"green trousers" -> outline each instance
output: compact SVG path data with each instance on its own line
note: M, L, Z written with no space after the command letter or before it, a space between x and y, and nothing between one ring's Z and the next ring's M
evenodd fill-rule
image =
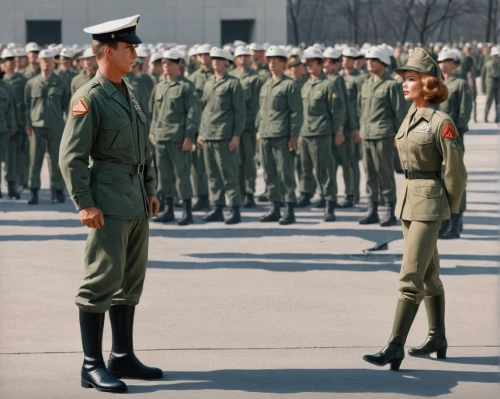
M265 173L266 184L268 188L269 200L272 202L279 202L283 201L287 203L297 203L295 189L296 191L296 184L294 168L294 155L289 149L288 145L289 141L289 137L282 137L278 138L261 138L261 155L262 163Z
M360 184L361 180L360 167L360 162L362 159L362 146L361 141L357 143L353 143L351 156L350 157L350 164L349 164L351 171L352 185L351 183L352 191L352 195L359 196L360 194Z
M324 135L326 136L301 137L299 141L302 172L302 176L301 181L310 181L311 177L307 171L313 170L322 195L328 201L336 201L337 197L337 184L332 151L332 135Z
M301 159L300 151L296 153L295 161L295 165L299 182L299 189L301 193L306 193L312 196L314 195L317 189L317 182L315 177L313 171L311 164L309 164L307 170L303 170Z
M399 281L399 300L411 301L418 304L427 296L436 296L444 294L444 290L443 285L440 279L440 267L439 256L437 248L437 240L441 221L436 221L426 222L402 220L403 232L405 245Z
M191 167L192 186L194 190L194 195L197 197L204 196L208 195L208 181L206 172L205 168L204 155L204 150L205 149L201 148L191 153L192 169Z
M244 194L255 194L257 172L255 160L256 150L256 134L253 132L245 131L241 136L239 149L240 159L240 172L239 170L241 193Z
M229 140L206 140L204 143L204 155L205 167L208 179L210 202L215 205L225 206L225 195L227 195L229 202L231 206L241 206L241 195L239 179L239 150L229 151Z
M353 146L352 137L350 133L346 133L346 138L343 144L339 146L335 145L334 140L332 140L332 149L334 165L335 177L337 174L338 166L342 167L343 176L345 188L345 195L353 195L353 181L350 156L351 158L353 151Z
M177 192L181 200L191 199L193 195L190 176L191 176L191 151L186 152L182 151L182 143L178 143L169 141L157 141L155 150L156 154L156 162L158 173L158 192L163 194L165 198L172 198L177 197Z
M488 119L488 115L490 110L493 103L494 102L496 110L495 115L495 122L500 122L500 88L496 88L492 87L493 88L487 88L486 93L486 103L484 113L484 118L485 122Z
M366 177L366 190L369 201L374 202L382 202L386 203L396 202L396 187L394 173L394 138L383 138L385 139L363 140L363 161Z
M110 305L138 305L141 296L146 272L148 253L149 231L149 220L121 220L105 217L105 225L98 229L90 229L85 248L85 277L78 291L75 302L80 309L87 312L102 313L107 311Z
M5 178L7 182L17 182L17 165L16 160L17 154L16 150L17 140L17 134L11 137L9 133L0 133L0 187L4 170L2 166L5 163Z
M61 190L65 187L60 169L58 164L59 154L59 149L64 126L53 128L34 128L33 133L30 137L30 164L29 185L30 189L39 189L41 185L40 176L46 150L48 152L50 164L49 166L50 180L51 178L50 187L53 189Z

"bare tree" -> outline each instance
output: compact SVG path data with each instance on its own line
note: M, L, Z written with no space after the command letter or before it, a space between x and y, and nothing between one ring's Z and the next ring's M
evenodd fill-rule
M301 9L303 4L303 0L287 0L288 13L290 17L293 31L294 39L294 44L300 44L300 32L298 26L298 20L301 13Z

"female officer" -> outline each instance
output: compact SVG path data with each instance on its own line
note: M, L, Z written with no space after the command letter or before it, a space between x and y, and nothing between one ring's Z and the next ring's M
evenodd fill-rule
M402 221L405 246L400 275L399 296L392 333L388 344L380 351L373 355L364 355L364 360L378 366L391 365L391 370L398 371L404 356L404 345L410 328L422 300L425 304L429 323L429 334L422 346L408 350L411 356L425 357L437 351L437 358L446 358L447 343L445 335L444 314L445 306L443 286L439 276L439 257L436 245L441 221L448 219L450 215L458 213L467 175L463 160L463 147L452 119L445 113L438 109L438 105L448 99L448 90L442 79L440 68L434 60L422 48L417 48L411 53L406 65L394 71L404 78L403 87L405 99L414 102L400 128L395 140L405 173L406 181L399 194L396 213ZM445 164L445 172L441 179L441 164Z

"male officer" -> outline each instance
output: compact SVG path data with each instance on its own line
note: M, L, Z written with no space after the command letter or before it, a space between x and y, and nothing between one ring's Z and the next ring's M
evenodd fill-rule
M269 194L269 198L272 204L270 211L260 218L262 222L278 222L282 225L287 225L295 222L294 208L296 201L295 191L296 187L293 152L298 150L298 138L303 118L302 104L299 83L283 74L287 61L286 52L277 46L270 46L266 52L272 77L266 81L260 92L260 106L256 124L260 137L261 153L265 179ZM280 203L283 197L285 201L285 214L281 218L280 209Z
M260 77L262 84L269 78L271 74L270 74L265 55L265 50L264 46L258 43L251 43L248 48L251 50L252 62L251 66L253 70L257 71Z
M323 64L324 56L318 48L310 47L304 51L303 56L310 78L304 85L301 90L303 105L304 119L300 135L299 147L303 179L307 178L306 174L308 170L314 169L314 175L320 187L322 196L327 202L325 209L324 221L329 222L337 220L334 213L337 197L337 187L332 150L332 139L335 145L341 145L345 140L343 131L346 119L345 103L338 104L336 100L341 94L339 88L323 73Z
M24 128L25 124L24 119L25 115L24 108L24 91L27 80L24 76L19 73L15 72L15 60L14 62L15 53L7 48L2 51L2 67L4 74L3 81L9 84L14 93L16 108L17 127L15 136L9 138L9 147L7 155L8 162L7 167L9 171L8 181L9 197L19 199L21 195L17 192L16 183L24 187L28 187L29 163L29 145L27 136Z
M241 194L239 182L239 154L237 150L245 125L245 105L242 87L238 79L228 74L227 69L233 58L230 52L214 47L210 53L214 75L206 83L203 94L203 109L199 131L198 144L204 148L205 166L209 182L210 200L213 205L213 209L203 217L206 222L223 221L227 224L235 224L241 221L240 209L241 201ZM225 202L225 194L227 194L231 207L230 215L224 219L223 210Z
M100 69L95 77L79 89L73 97L62 142L59 160L66 184L84 225L91 228L85 249L85 276L77 295L84 360L81 372L82 387L108 392L126 392L127 385L116 378L127 377L145 379L163 378L161 369L144 366L135 356L133 346L133 329L135 308L141 296L147 265L149 233L148 217L158 215L159 204L155 196L155 179L147 132L147 121L134 93L121 77L131 70L136 54L135 45L141 43L136 31L139 15L88 27L84 31L92 34L93 48ZM102 356L102 341L105 311L109 311L112 330L112 347L107 369ZM89 170L89 157L94 162Z
M261 81L257 72L250 68L251 58L251 52L247 46L240 46L235 49L234 60L236 67L230 74L238 78L242 87L245 100L246 114L245 121L245 128L241 137L239 149L240 157L240 181L241 191L245 198L243 205L244 208L251 208L256 206L254 198L257 174L255 161L256 147L256 139L255 120L259 106L259 95L261 87Z
M28 64L25 69L23 73L26 78L30 79L40 73L40 68L37 59L41 49L36 42L31 42L26 45L25 49L28 60Z
M169 222L175 220L174 211L174 198L178 192L183 202L183 214L178 224L183 226L193 223L192 209L191 162L191 152L195 137L200 121L201 109L197 91L193 83L182 75L180 65L182 57L177 51L169 50L163 53L163 66L165 78L155 86L151 95L150 106L152 117L150 136L155 144L156 162L158 173L158 190L166 200L166 209L153 221L160 222Z
M60 143L65 123L64 114L68 112L68 107L71 97L69 87L66 83L54 73L55 65L55 56L57 52L52 49L44 49L38 55L38 61L40 65L40 74L29 80L26 85L24 94L26 133L30 138L30 162L29 185L31 192L31 198L27 204L38 204L38 192L41 185L40 176L45 153L49 152L50 168L49 166L52 194L52 201L61 203L65 201L64 192L64 183L58 163Z
M58 67L54 74L56 74L67 83L68 86L70 87L72 79L77 75L77 71L72 67L72 61L74 54L73 50L69 48L63 48L59 53Z
M79 58L79 60L82 60L82 71L72 79L71 84L71 94L73 95L79 88L92 79L95 75L97 71L97 63L92 48L87 48Z
M486 104L484 114L484 121L488 123L488 116L491 106L494 100L496 111L495 122L500 122L500 50L498 46L492 48L490 53L491 59L485 62L482 72L482 89L486 96Z
M193 211L197 211L208 208L210 204L208 197L208 182L204 160L204 150L198 145L192 156L192 178L194 187L194 194L197 198L197 202L193 205ZM212 68L210 56L211 46L208 44L203 44L197 48L197 59L200 67L187 78L192 81L197 89L199 98L202 99L205 85L208 79L212 77L214 73ZM196 138L197 140L198 134L197 132Z
M358 98L358 105L360 109L360 134L363 141L363 160L367 182L366 187L369 203L368 215L359 220L359 224L371 224L379 222L378 209L379 199L382 199L387 206L387 213L380 223L382 227L390 226L396 224L395 210L396 192L393 157L394 153L394 138L401 124L405 117L407 108L405 104L402 89L388 74L386 70L391 61L387 51L383 48L374 46L368 50L365 56L367 60L367 66L371 76L365 80Z

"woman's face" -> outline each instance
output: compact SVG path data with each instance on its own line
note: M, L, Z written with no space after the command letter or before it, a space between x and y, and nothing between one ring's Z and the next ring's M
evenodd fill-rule
M422 87L421 77L418 72L410 71L406 71L404 76L404 80L402 84L405 100L412 101L422 96Z

